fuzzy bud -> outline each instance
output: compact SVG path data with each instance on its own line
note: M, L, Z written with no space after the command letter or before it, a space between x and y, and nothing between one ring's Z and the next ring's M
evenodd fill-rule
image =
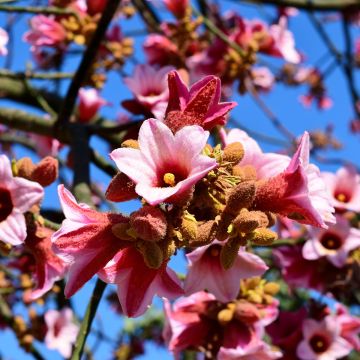
M32 173L31 180L38 182L38 183L44 187L49 185L53 183L58 177L58 160L50 156L47 156L41 160Z
M164 238L166 234L167 228L167 221L165 216L163 212L158 208L148 205L134 212L130 215L130 223L132 227L135 231L138 237L146 241L151 241L156 242Z
M233 222L234 227L238 230L238 232L248 233L254 231L257 227L263 228L267 227L269 223L267 215L265 213L258 211L249 211L246 209L242 209L239 214L235 219Z
M189 214L185 214L182 219L181 228L181 233L184 240L188 243L195 241L197 237L198 233L198 224L195 218Z
M111 181L106 191L105 196L107 200L115 202L121 202L136 199L138 196L135 191L135 183L123 173L119 172L115 176Z
M230 163L235 164L239 163L242 159L244 155L244 150L243 145L239 142L235 142L226 146L223 151L223 160Z
M144 261L146 265L150 268L154 269L158 269L162 264L164 259L163 252L159 245L153 242L149 242L145 241L138 244L138 249L141 253L143 256Z
M130 233L131 227L129 223L119 223L112 226L111 230L113 234L113 235L122 240L128 241L132 241L136 239L136 237L132 236L131 231Z
M32 174L36 167L35 165L30 158L26 157L19 159L16 163L17 176L27 179L31 179Z
M203 246L208 244L214 240L215 238L217 227L216 222L212 220L208 220L210 221L206 221L199 223L197 230L197 236L195 240L191 241L190 242L190 246Z
M244 301L241 301L236 304L236 308L234 313L234 317L238 320L245 323L249 325L253 324L261 318L261 316L260 312L255 305L252 304Z
M139 144L137 140L132 139L128 139L123 142L122 142L121 146L122 148L126 148L139 149Z
M224 245L221 249L220 256L220 260L222 267L226 270L230 269L234 263L237 257L238 253L241 243L237 238L230 238Z
M269 282L265 284L264 288L264 292L267 294L272 295L272 296L277 294L278 293L280 289L280 285L277 283L273 282Z
M257 175L256 170L253 166L249 165L241 166L239 165L235 165L232 169L232 171L233 175L238 177L243 181L248 181L253 180L254 182L257 178Z
M252 181L240 182L237 186L236 186L231 189L227 195L227 202L225 207L224 212L235 216L239 213L242 208L249 208L254 200L256 191L256 187L255 182Z
M256 245L264 246L271 245L278 237L277 233L269 229L265 228L260 228L253 231L250 235L250 236L249 240Z

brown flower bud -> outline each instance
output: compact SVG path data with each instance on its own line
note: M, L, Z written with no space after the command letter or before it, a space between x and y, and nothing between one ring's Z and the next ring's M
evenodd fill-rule
M31 177L31 181L32 180L37 182L44 187L49 185L53 183L58 177L58 160L52 157L48 156L44 158L43 158L35 168L32 173Z
M235 216L239 213L242 208L249 208L254 200L256 191L256 186L254 181L246 181L240 183L236 186L231 189L227 195L227 202L225 207L224 212Z
M229 162L233 164L237 164L240 162L244 155L244 149L243 145L239 142L235 142L226 146L223 151L223 160L227 162Z
M119 223L112 226L111 230L113 234L113 235L122 240L128 241L132 241L136 240L136 236L132 236L131 231L130 233L131 227L129 223Z
M36 167L35 165L29 157L25 157L20 159L16 162L17 176L27 179L31 179L33 171L34 171Z
M185 214L182 218L182 220L180 230L184 241L188 243L195 241L197 237L198 233L198 224L195 218L189 214Z
M111 181L106 191L105 195L106 199L115 202L119 202L131 200L137 198L138 196L135 191L135 186L134 182L123 173L119 172L115 176Z
M210 221L199 222L199 224L197 230L197 236L195 240L191 241L190 242L190 246L194 246L194 247L206 245L213 241L215 238L217 227L216 222L212 220L208 220Z
M254 323L260 319L261 317L260 312L255 305L252 304L244 301L240 301L238 302L237 302L234 314L235 319L236 319L249 325Z
M235 165L232 169L232 171L233 175L238 177L243 181L248 181L253 180L254 182L257 178L257 175L256 170L253 166L249 165L241 166L239 165Z
M122 148L126 148L139 149L139 144L137 140L132 139L128 139L123 142L122 142L121 146Z
M162 264L164 259L163 252L162 250L157 243L145 241L138 244L138 249L141 253L143 256L144 261L146 265L150 268L154 269L158 269Z
M278 237L277 233L269 229L265 228L260 228L253 231L250 235L250 236L249 240L256 245L264 246L271 245Z
M232 267L237 257L238 253L241 243L237 238L230 238L224 245L221 249L220 256L220 260L222 267L226 270L227 270Z

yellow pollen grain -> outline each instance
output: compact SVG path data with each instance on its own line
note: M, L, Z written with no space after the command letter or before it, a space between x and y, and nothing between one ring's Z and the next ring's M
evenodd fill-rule
M164 173L163 179L164 183L172 187L176 185L176 181L175 176L173 173L166 173L165 175Z
M336 197L338 201L342 202L346 202L346 198L347 198L345 194L341 193L336 196Z

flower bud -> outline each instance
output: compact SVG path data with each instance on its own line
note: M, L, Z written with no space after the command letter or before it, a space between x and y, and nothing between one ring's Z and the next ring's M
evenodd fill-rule
M254 180L254 182L257 178L257 175L256 170L253 166L249 165L242 166L238 165L235 165L232 169L232 171L233 175L238 177L243 181L247 181Z
M234 314L235 319L236 319L249 325L254 323L260 319L261 317L260 312L255 305L252 304L244 301L240 301L238 302L237 302Z
M122 240L129 241L131 241L136 240L136 236L132 236L131 231L131 227L129 223L119 223L112 226L111 230L113 234L113 235Z
M226 146L223 151L223 161L229 162L233 164L238 164L242 159L244 155L244 150L243 145L239 142L235 142Z
M251 205L255 197L256 187L254 181L246 181L240 183L236 186L231 189L227 195L227 202L225 207L224 212L235 216L239 213L242 208L249 208Z
M260 228L253 231L250 235L250 236L249 240L256 245L264 246L271 245L278 237L277 233L269 229L265 228Z
M192 242L196 240L198 233L198 224L195 218L189 214L184 214L181 225L181 232L182 236L186 243L187 242Z
M225 309L223 309L217 314L217 318L220 324L223 326L227 325L233 318L234 316L235 304L233 303L229 303Z
M130 223L132 227L135 231L138 237L146 241L151 241L155 242L160 240L164 238L166 234L167 228L167 221L165 216L163 212L158 208L148 205L134 212L130 215Z
M37 182L44 187L49 185L53 183L58 177L58 160L50 156L46 156L48 157L43 158L35 168L32 173L31 178L32 181L36 181Z
M16 176L18 176L27 179L31 179L32 174L34 170L36 167L35 165L29 157L25 157L20 159L16 162L16 168L17 172Z
M272 295L272 296L277 294L278 293L280 289L280 285L277 283L273 282L269 282L265 284L264 288L264 292L267 294Z
M141 253L143 256L144 261L147 266L152 269L159 269L162 264L164 259L163 252L159 245L153 242L152 242L145 241L138 244L138 249Z
M123 173L119 172L115 176L111 181L106 191L105 196L107 200L115 202L121 202L131 200L137 198L138 196L135 191L135 183Z
M237 257L238 253L241 243L237 238L230 238L224 245L221 249L220 256L220 260L222 267L226 270L230 269L234 263Z
M215 239L216 232L217 226L215 221L211 220L208 221L200 222L197 229L197 236L195 240L191 241L190 242L190 246L194 246L194 247L207 245Z

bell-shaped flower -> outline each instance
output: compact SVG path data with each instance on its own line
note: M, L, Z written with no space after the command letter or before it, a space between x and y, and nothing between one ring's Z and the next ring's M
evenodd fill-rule
M230 110L236 106L237 102L220 102L221 92L221 83L220 79L214 76L207 76L193 84L189 90L176 71L171 71L168 76L169 94L169 101L164 122L174 133L183 127L189 125L198 125L207 130L211 130L215 125L224 125L226 121L226 116Z
M302 329L304 338L302 342L300 342L297 348L297 355L299 359L304 360L333 360L340 359L348 355L353 349L352 345L340 336L341 327L339 322L337 322L337 316L329 315L320 321L317 321L313 319L308 319L304 320Z
M340 215L336 215L336 224L332 225L327 229L309 228L310 239L306 241L302 249L303 257L308 260L315 260L324 256L335 266L339 268L343 267L346 263L350 251L360 247L360 230L350 227L349 221Z
M72 347L75 342L79 329L78 325L74 324L74 318L72 310L69 308L65 308L60 311L54 310L49 310L45 313L44 317L47 328L47 331L45 337L45 344L49 349L53 349L58 351L65 358L70 358L72 351Z
M143 107L146 112L151 112L158 120L163 120L168 102L169 96L169 92L167 84L167 74L174 68L171 66L167 66L157 69L147 64L143 64L137 66L132 77L128 77L124 79L125 84L129 87L135 97L135 101L129 100L123 102L123 106L130 111L137 113L132 109L135 108Z
M108 283L113 283L117 285L117 294L124 314L130 317L136 317L141 315L145 312L152 302L153 297L156 295L170 299L173 299L183 295L183 290L180 282L175 272L167 267L167 260L157 269L151 269L145 264L142 254L132 247L130 247L119 252L106 266L99 274L100 279Z
M114 235L112 228L115 225L128 222L128 219L119 214L105 213L101 213L91 209L88 205L81 203L78 204L72 194L61 185L59 185L58 190L61 205L66 218L63 222L61 228L52 235L53 249L56 254L60 256L69 267L68 278L65 289L65 296L70 297L76 292L111 260L120 249L128 245L128 243Z
M302 223L320 227L327 228L326 222L331 223L335 223L335 218L333 215L334 210L331 204L324 181L321 177L318 167L309 163L309 134L305 132L295 153L285 171L271 178L262 180L258 183L254 207L259 210L266 211L270 211L290 218Z
M185 282L185 293L188 295L198 291L207 290L213 294L219 301L226 302L235 299L239 291L239 280L242 279L257 276L261 276L268 268L262 259L257 256L246 251L242 248L239 249L238 254L233 265L229 269L225 270L221 264L220 255L221 249L224 244L223 242L215 241L212 244L200 247L186 255L189 262L189 270Z
M83 88L79 88L79 98L78 117L80 122L86 123L93 119L101 107L108 104L108 102L100 96L98 90L91 88L87 89Z
M360 177L357 172L354 166L349 165L339 169L335 174L330 172L324 172L321 174L325 182L331 198L334 207L339 210L348 210L353 211L360 212Z
M125 148L116 149L110 155L121 172L126 174L136 185L135 192L152 205L156 205L162 202L170 202L180 200L189 193L195 184L217 165L215 160L201 154L210 133L197 126L186 126L175 134L162 122L154 119L148 119L142 125L139 132L139 149Z
M36 288L26 294L25 299L31 301L40 297L52 288L55 282L59 280L63 277L65 270L65 263L57 256L56 256L52 249L51 236L53 231L45 227L36 227L33 231L29 230L28 235L25 241L25 247L33 256L35 261L36 271L35 277L36 279Z
M23 213L30 210L31 207L41 201L43 196L43 189L38 183L18 177L14 177L9 159L4 155L0 155L0 240L11 245L18 245L22 244L26 237L26 225Z

